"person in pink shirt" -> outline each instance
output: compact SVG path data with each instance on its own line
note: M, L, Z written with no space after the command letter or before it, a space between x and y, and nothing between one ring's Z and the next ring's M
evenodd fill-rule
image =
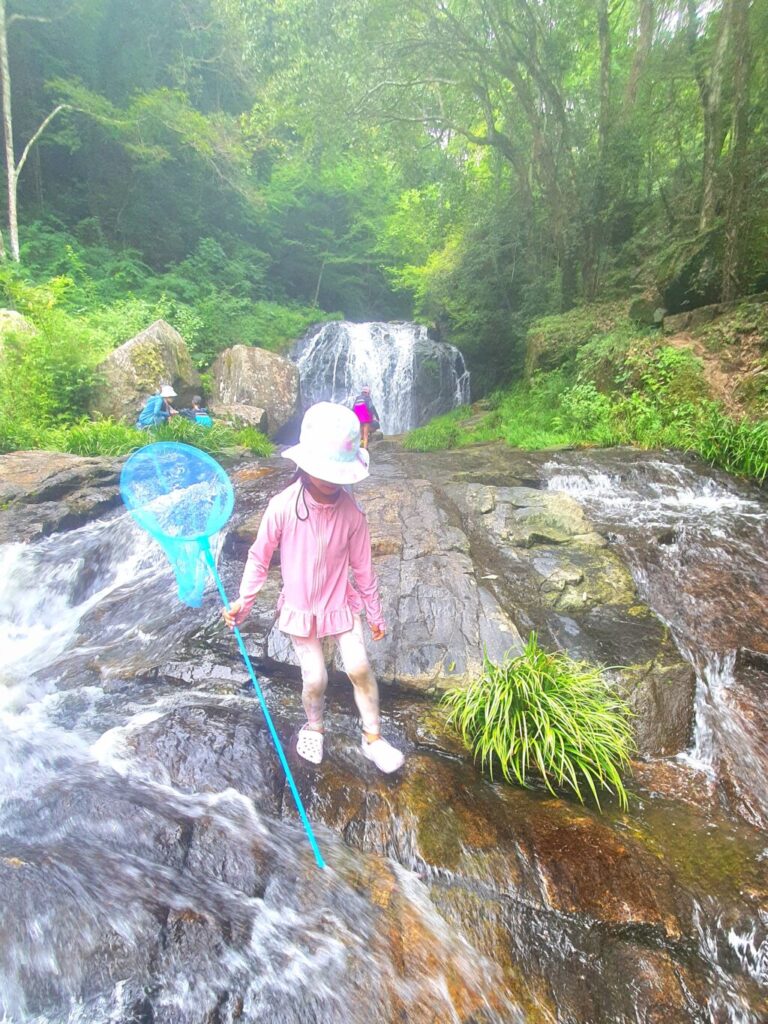
M370 536L365 516L345 486L361 481L369 475L369 454L361 446L359 421L351 409L325 401L312 406L303 417L299 443L282 453L299 467L294 482L270 500L249 553L238 596L221 614L229 626L239 625L249 613L268 574L271 557L279 545L283 587L278 604L278 627L291 637L302 675L302 700L307 720L298 733L296 753L314 765L322 762L324 738L323 713L328 678L321 641L325 637L334 637L353 688L363 727L362 753L382 771L391 774L404 764L404 755L381 736L378 686L366 653L361 614L364 610L375 642L385 636L385 622L372 562ZM350 569L356 586L349 580Z

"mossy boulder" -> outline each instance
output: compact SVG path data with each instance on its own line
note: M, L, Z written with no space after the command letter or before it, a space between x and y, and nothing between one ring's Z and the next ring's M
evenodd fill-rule
M192 395L200 389L200 378L192 363L189 351L181 335L169 323L158 319L145 330L116 349L96 369L102 381L91 401L91 412L131 421L135 420L148 396L157 393L162 384L171 384L179 395L175 403L177 408L191 404Z

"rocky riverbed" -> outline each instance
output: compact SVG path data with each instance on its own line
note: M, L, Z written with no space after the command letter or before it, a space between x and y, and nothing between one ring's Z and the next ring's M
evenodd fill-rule
M3 611L17 658L4 671L0 870L6 895L0 958L0 1006L9 1020L64 1021L351 1021L584 1021L761 1021L768 1015L767 838L709 764L671 756L698 742L701 693L689 633L670 627L670 612L624 543L590 503L548 485L553 475L585 464L583 454L521 454L496 446L435 455L408 455L391 441L375 448L373 478L357 492L369 519L390 627L387 639L371 648L382 683L386 730L409 754L397 778L383 778L361 758L351 689L339 675L332 684L326 761L318 772L296 764L298 783L331 869L315 869L235 648L218 621L214 594L196 611L178 605L169 572L115 505L118 464L37 454L26 458L3 457L0 468L6 575L12 581ZM476 673L484 645L493 658L515 649L533 628L543 642L604 665L635 706L640 750L628 814L607 803L604 814L534 788L527 791L484 779L445 725L434 694ZM301 720L296 669L272 618L278 585L276 570L244 634L285 741ZM265 502L288 478L276 459L242 462L230 467L239 502L219 563L232 593ZM752 652L741 685L751 694L764 688L765 622L751 617L749 599L739 625L739 650ZM589 455L590 480L599 472L615 481L654 470L650 456L611 451ZM761 495L723 478L722 485L753 516L754 540L763 536L768 506ZM667 525L643 533L650 552L671 557ZM706 485L703 469L670 457L668 464ZM762 587L760 565L744 593ZM739 582L723 575L726 595ZM34 646L35 626L48 639Z

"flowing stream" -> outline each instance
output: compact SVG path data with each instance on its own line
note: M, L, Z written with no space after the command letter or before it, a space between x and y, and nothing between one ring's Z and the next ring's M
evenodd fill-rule
M469 375L461 352L453 346L431 340L424 326L411 323L374 323L332 322L310 331L292 353L299 370L303 402L306 407L318 401L330 401L349 404L365 385L371 387L373 400L380 415L382 431L386 434L398 434L423 424L433 417L469 401Z
M413 810L393 815L387 808L399 785L358 773L355 712L335 699L334 733L342 738L341 767L299 776L330 869L318 872L285 791L254 700L235 658L217 654L231 639L218 627L215 594L198 611L182 607L160 553L123 514L33 544L2 547L0 711L0 1021L39 1024L214 1024L258 1020L264 1024L406 1023L411 1024L620 1024L653 1020L760 1024L768 1010L768 839L768 750L764 736L768 506L764 497L724 479L707 482L680 462L647 459L626 472L594 455L562 453L542 466L542 484L575 495L626 554L644 598L665 618L700 675L696 733L692 750L672 766L682 779L710 776L728 813L697 810L694 802L646 792L631 817L612 810L599 820L541 792L484 783L470 764L411 747ZM599 925L594 917L553 898L541 867L564 808L577 847L581 828L596 828L616 855L639 836L651 852L652 882L679 891L662 932L653 924ZM281 732L298 711L295 682L274 677L264 684ZM414 718L414 702L392 695L385 710L391 725ZM505 816L510 823L506 849L483 843ZM574 862L585 876L600 851L577 849ZM413 817L429 793L441 801L419 824ZM457 842L455 811L466 796L466 825ZM241 561L222 568L227 586L235 584ZM539 829L535 854L526 852L524 836ZM632 902L636 893L617 891L596 896ZM554 845L555 870L569 852ZM364 810L356 817L346 809L356 799Z
M593 521L619 545L628 561L643 599L669 624L679 645L696 669L698 682L694 741L688 757L694 765L704 767L747 820L768 828L768 719L765 708L765 680L755 681L755 672L768 668L768 510L764 495L725 478L704 478L687 466L664 459L647 459L609 472L585 455L561 457L544 467L549 488L571 494L587 508Z
M28 546L10 545L1 552L6 581L0 612L4 658L0 684L0 869L5 894L0 938L0 1020L46 1022L254 1020L292 1022L370 1021L372 1004L382 1020L464 1020L459 1007L469 1002L484 1022L524 1020L514 1001L494 990L495 968L439 915L417 875L400 865L355 853L328 829L318 829L329 869L318 872L290 810L281 821L273 780L261 763L250 764L235 786L222 784L205 751L182 750L183 783L163 764L165 752L142 740L170 720L187 723L161 743L185 743L184 729L219 711L244 719L238 728L253 732L257 717L255 702L241 684L217 692L176 687L151 676L158 664L189 638L193 612L180 606L158 551L124 515ZM420 960L406 970L391 951L393 933L406 925L420 937ZM384 909L369 898L371 884L388 894ZM174 929L190 931L176 949Z

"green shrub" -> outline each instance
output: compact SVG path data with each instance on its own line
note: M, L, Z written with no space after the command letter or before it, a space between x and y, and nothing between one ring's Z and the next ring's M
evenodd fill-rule
M0 454L20 450L31 450L41 447L39 441L41 434L41 427L30 422L22 420L6 411L0 411Z
M550 792L555 793L555 786L570 789L582 803L586 792L591 793L599 808L598 788L614 793L623 809L629 801L620 773L627 768L634 746L628 706L608 687L599 670L559 652L547 653L538 644L536 634L531 634L522 654L496 665L485 656L482 675L467 688L455 688L444 694L443 703L449 710L449 721L491 776L498 767L508 782L514 781L527 788L530 774L539 775Z
M34 320L37 329L35 333L10 333L4 336L0 365L0 405L18 419L45 424L75 419L84 413L90 393L96 382L95 368L98 348L92 334L63 312L55 309L47 309Z
M624 325L606 334L599 334L578 348L575 358L576 375L579 382L594 383L600 391L612 391L618 384L617 374L621 371L624 361L639 333L639 329L633 325Z
M604 445L609 445L614 442L616 434L612 421L613 404L609 396L599 391L594 383L590 381L577 384L565 390L561 396L561 410L559 421L569 429L573 437Z

